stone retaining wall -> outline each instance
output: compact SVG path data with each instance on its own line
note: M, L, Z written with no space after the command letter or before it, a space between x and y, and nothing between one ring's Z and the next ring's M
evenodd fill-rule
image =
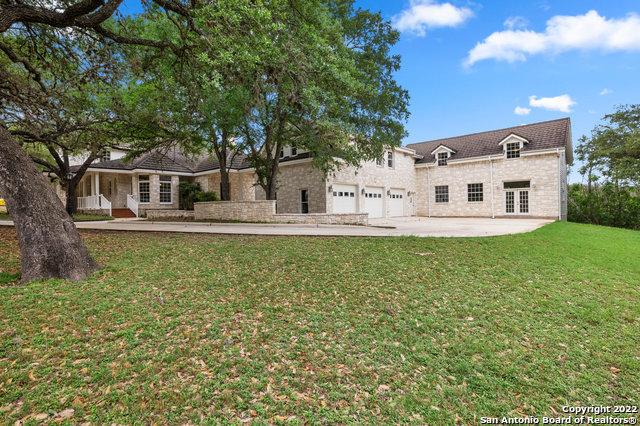
M194 211L182 210L146 210L146 217L149 219L165 219L169 218L180 219L193 219L195 216Z
M321 213L314 213L310 214L278 214L274 215L274 222L281 223L312 224L325 224L348 225L359 225L366 226L368 223L368 213L329 214Z
M276 211L276 202L273 200L266 200L262 201L226 201L198 202L194 204L195 220L213 220L228 221L251 222L270 222Z
M276 214L276 202L273 200L263 200L261 201L226 201L204 202L194 203L195 220L208 220L250 222L275 223L318 224L363 225L368 225L368 213L338 214L312 213L310 214Z

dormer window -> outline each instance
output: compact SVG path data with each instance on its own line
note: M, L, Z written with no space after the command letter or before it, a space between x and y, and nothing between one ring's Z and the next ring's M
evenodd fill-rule
M447 166L448 160L452 155L456 153L456 151L444 145L440 145L430 153L435 157L435 163L439 166Z
M515 158L519 158L520 156L521 147L520 142L511 142L506 144L506 158L509 159Z
M447 165L447 161L449 154L448 152L441 152L437 154L437 162L438 166L445 166Z
M525 144L529 143L529 141L523 137L512 133L503 139L499 144L503 148L505 155L505 159L510 159L519 158L521 155L521 151Z

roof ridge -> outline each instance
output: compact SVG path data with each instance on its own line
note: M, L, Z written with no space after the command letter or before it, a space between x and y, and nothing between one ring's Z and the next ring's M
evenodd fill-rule
M564 121L562 120L570 121L570 116L561 118L536 122L514 126L497 129L475 132L448 137L441 138L419 142L417 142L405 145L407 147L429 143L437 142L447 140L454 139L462 137L471 136L487 133L496 132L520 128L534 125L543 124L559 121Z

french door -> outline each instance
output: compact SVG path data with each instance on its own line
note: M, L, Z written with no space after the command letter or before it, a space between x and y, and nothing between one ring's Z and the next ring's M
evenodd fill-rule
M505 205L507 214L529 214L529 190L506 190L505 193Z

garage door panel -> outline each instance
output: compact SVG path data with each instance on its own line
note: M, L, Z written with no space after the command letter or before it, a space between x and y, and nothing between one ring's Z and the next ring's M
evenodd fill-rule
M405 193L404 189L391 189L388 197L389 199L389 217L399 217L405 215L404 210L405 197Z
M369 218L377 218L384 217L384 201L383 188L379 187L366 187L365 190L364 207L364 211L369 214Z
M333 185L333 213L353 213L357 212L357 187L354 185Z

